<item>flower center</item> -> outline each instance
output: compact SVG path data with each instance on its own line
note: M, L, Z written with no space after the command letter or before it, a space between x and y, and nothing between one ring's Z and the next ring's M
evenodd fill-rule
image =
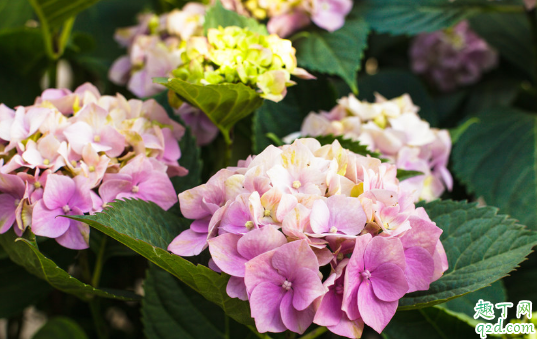
M331 233L335 233L339 230L334 226L332 226L329 231Z
M282 285L283 289L287 290L287 291L291 289L292 285L292 282L290 282L287 280L285 280Z
M250 231L251 230L254 228L254 222L252 221L247 221L244 226Z
M95 167L93 166L89 166L89 168L88 168L90 172L94 172L95 171Z
M270 217L271 215L271 211L267 209L268 210L264 210L264 217Z
M94 138L94 142L100 142L101 140L100 135L95 135Z
M371 273L367 270L363 270L365 271L361 272L362 277L365 279L370 279L371 277Z
M44 159L43 162L43 164L47 166L48 165L50 164L50 160L48 159Z
M77 166L77 162L74 160L72 160L71 163L72 166L75 167Z
M66 204L66 206L65 204L62 208L64 212L65 213L69 213L67 212L71 211L70 206Z
M37 181L33 184L35 189L38 189L42 187L41 183Z
M135 185L134 185L131 190L132 193L138 193L139 191L139 187Z
M295 189L299 189L301 186L301 182L297 180L295 181L293 181L292 186Z

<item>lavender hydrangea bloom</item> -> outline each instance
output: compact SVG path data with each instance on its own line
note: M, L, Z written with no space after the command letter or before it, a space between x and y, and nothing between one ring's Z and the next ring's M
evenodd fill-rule
M478 81L483 73L495 67L498 62L498 54L481 38L471 30L467 21L462 21L454 27L436 32L420 34L415 39L410 49L410 56L412 60L412 68L415 73L422 74L442 91L446 92L453 90L459 86L472 84Z

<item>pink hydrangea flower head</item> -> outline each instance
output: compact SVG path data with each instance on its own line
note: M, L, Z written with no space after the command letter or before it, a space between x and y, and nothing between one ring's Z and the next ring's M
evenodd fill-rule
M4 174L0 172L0 234L7 232L16 221L16 212L24 197L25 196L26 188L24 181L16 175Z
M332 32L340 28L344 25L346 15L348 15L352 8L353 2L350 0L315 0L313 3L313 8L312 21L318 26Z

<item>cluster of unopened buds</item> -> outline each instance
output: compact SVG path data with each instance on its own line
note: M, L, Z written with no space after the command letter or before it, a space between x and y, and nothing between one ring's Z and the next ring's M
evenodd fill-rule
M225 28L209 29L206 37L192 37L187 41L185 50L182 54L183 64L173 71L173 75L182 80L196 84L242 83L258 90L263 98L277 102L283 99L287 92L287 87L296 84L289 78L293 75L303 78L310 79L315 78L303 69L297 67L296 52L289 40L282 39L273 34L268 36L262 35L245 28L229 26Z
M176 237L167 249L181 256L196 256L208 247L211 255L210 268L231 275L226 289L229 296L249 301L258 332L281 332L287 330L302 333L313 323L324 326L334 333L351 338L359 338L365 323L380 333L396 312L399 299L409 292L429 289L430 283L438 279L448 267L446 255L439 239L442 232L429 218L424 209L415 207L411 192L405 191L396 176L396 166L368 156L358 155L342 148L338 141L322 147L316 139L304 138L280 147L270 146L258 155L239 162L237 167L228 167L217 172L207 183L179 194L180 209L186 218L193 219L190 228Z
M122 96L102 96L94 86L88 83L79 87L73 92L66 89L46 89L31 107L18 106L13 110L4 105L0 105L0 210L0 233L4 233L12 227L19 236L29 226L36 235L54 238L59 244L72 249L88 248L89 228L86 224L60 216L68 216L99 212L114 199L137 198L153 202L166 210L178 201L170 177L187 175L188 171L177 163L181 155L178 143L184 132L184 128L169 118L165 110L155 101L127 100Z
M351 10L353 5L353 0L272 0L268 1L252 0L222 0L223 5L228 9L233 10L243 15L253 17L259 20L264 20L268 18L267 28L270 33L276 34L281 37L286 37L299 30L309 25L313 21L317 26L332 32L344 26L345 18Z
M301 136L316 137L330 135L339 136L359 142L373 152L379 152L383 158L388 160L400 169L416 171L424 173L400 182L403 189L408 192L412 192L415 201L422 200L430 201L440 197L446 188L451 190L453 182L452 177L447 167L451 146L451 139L448 131L431 128L427 122L420 119L417 113L419 108L413 104L410 96L405 95L389 100L377 94L375 103L360 101L352 94L338 100L338 104L330 112L310 113L303 122L300 132L291 135L283 140L290 142L294 138Z
M498 53L488 45L489 44L474 32L467 21L462 21L453 27L430 33L422 33L415 38L410 49L410 54L413 71L418 74L422 74L432 83L442 91L451 91L460 86L476 83L481 77L483 73L490 70L498 64Z

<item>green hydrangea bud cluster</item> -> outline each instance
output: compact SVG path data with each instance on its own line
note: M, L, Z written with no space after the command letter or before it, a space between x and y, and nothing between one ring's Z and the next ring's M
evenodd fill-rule
M315 78L304 70L297 67L296 52L289 40L282 39L275 35L264 36L251 31L247 28L230 26L225 28L209 29L206 37L192 37L186 41L186 46L181 56L183 63L180 67L173 71L173 75L182 80L196 84L203 84L242 83L258 90L263 98L277 102L285 98L287 87L295 84L290 78L291 74L304 78Z

